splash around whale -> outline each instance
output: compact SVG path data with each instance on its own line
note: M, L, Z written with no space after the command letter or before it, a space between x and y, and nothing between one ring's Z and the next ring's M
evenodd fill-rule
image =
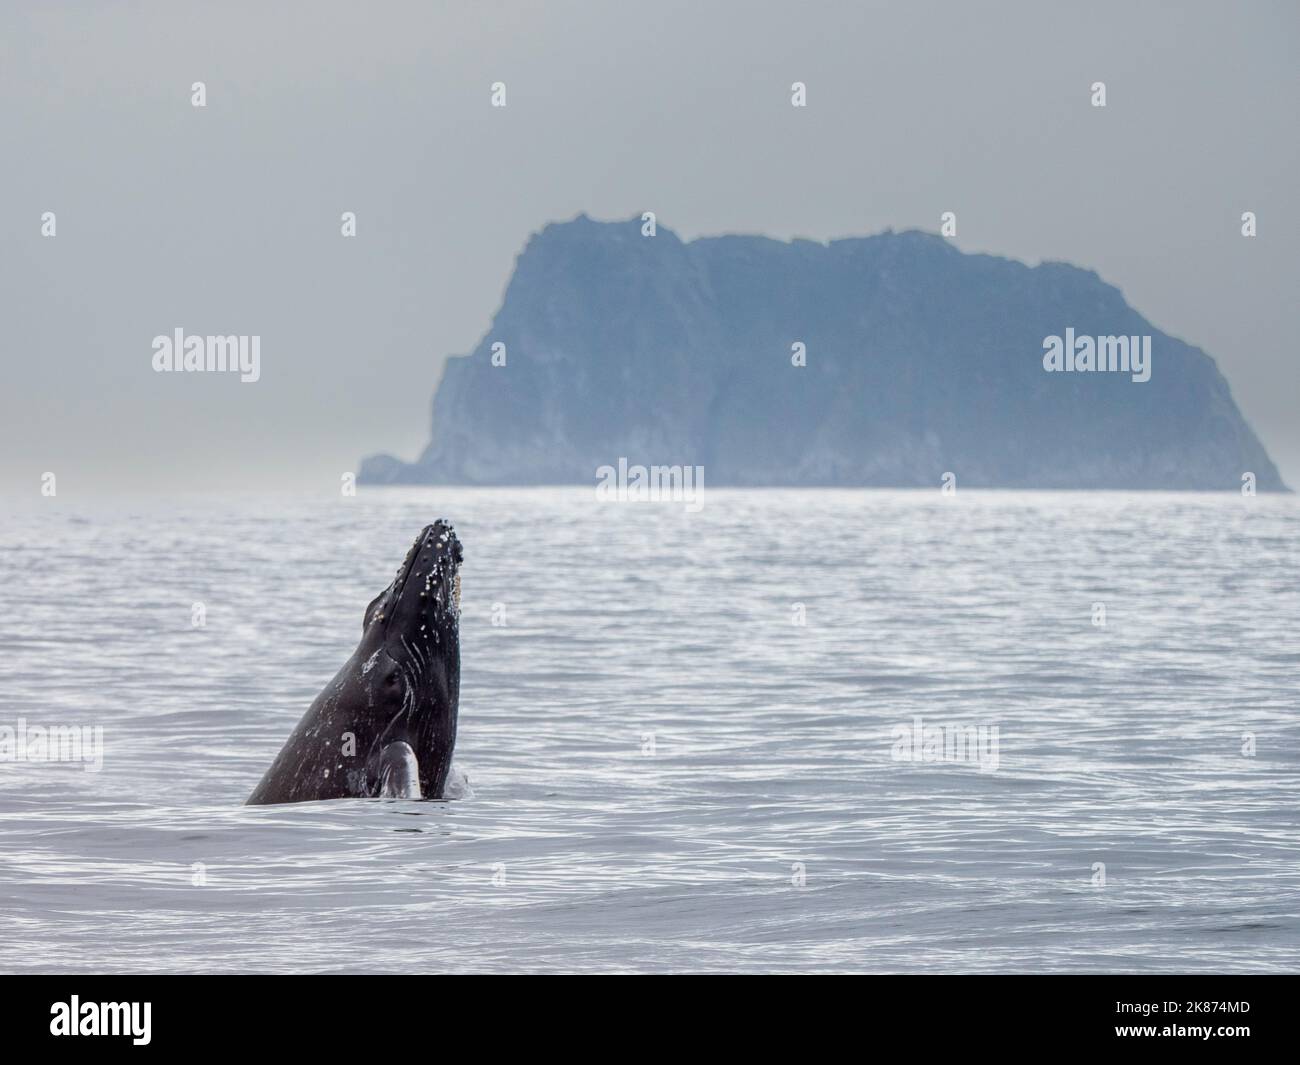
M445 798L465 794L467 784L450 770L458 721L460 568L464 551L450 523L440 520L421 530L390 585L364 609L362 637L355 651L311 705L247 801L250 806L353 797Z

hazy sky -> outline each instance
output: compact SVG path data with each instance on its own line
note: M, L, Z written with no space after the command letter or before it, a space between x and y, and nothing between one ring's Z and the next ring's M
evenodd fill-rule
M429 404L442 356L469 352L484 332L528 234L579 213L621 219L649 210L683 237L731 232L823 239L913 227L937 231L941 211L958 213L957 246L1034 261L1057 258L1096 270L1157 326L1210 352L1291 486L1300 488L1300 329L1297 212L1300 4L847 2L463 3L31 3L0 11L0 277L5 313L0 435L0 490L37 496L41 472L57 472L60 497L113 490L284 486L338 494L339 475L378 449L413 457L427 440ZM262 380L152 372L152 338L180 327L191 333L260 334ZM341 212L357 212L358 237L340 237ZM807 109L789 106L794 80L808 84ZM1239 235L1244 210L1258 213L1258 237ZM490 107L492 82L506 82L508 107ZM1105 81L1108 107L1090 106L1090 84ZM206 82L207 107L191 107L192 82ZM57 237L40 235L44 211L56 212Z

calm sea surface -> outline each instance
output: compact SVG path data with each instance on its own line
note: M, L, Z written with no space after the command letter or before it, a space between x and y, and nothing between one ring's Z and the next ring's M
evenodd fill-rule
M1300 501L1230 495L707 490L701 513L672 504L597 503L591 490L365 490L354 500L240 496L130 502L39 500L0 519L0 727L102 726L103 766L0 761L0 971L479 971L483 970L1300 971ZM420 526L444 515L465 544L462 688L457 762L473 793L452 802L356 800L251 809L241 806L299 717L358 642L364 605L385 586ZM980 760L936 760L922 740L966 726L984 729ZM921 718L921 741L900 740Z

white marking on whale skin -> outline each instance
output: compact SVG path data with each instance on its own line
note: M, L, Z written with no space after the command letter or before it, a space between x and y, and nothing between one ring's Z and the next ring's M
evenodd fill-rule
M380 654L381 649L377 649L363 665L362 668L362 676L367 675L375 665Z

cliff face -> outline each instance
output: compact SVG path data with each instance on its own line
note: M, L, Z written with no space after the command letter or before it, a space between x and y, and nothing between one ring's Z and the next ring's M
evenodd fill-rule
M662 226L655 237L642 237L639 222L599 223L585 217L546 227L523 250L491 329L470 357L450 359L433 401L432 441L414 464L381 455L365 460L360 479L368 483L595 484L597 466L618 463L703 465L710 485L934 486L951 470L962 487L1240 489L1242 472L1254 472L1259 490L1285 490L1276 468L1237 408L1212 358L1157 331L1094 273L1054 262L1033 268L997 257L963 254L938 237L912 232L818 243L750 237L706 238L684 243ZM1136 383L1128 372L1045 372L1043 339L1069 329L1079 336L1151 336L1150 380ZM806 344L807 366L791 366L793 343ZM505 344L506 365L492 366L492 345Z

